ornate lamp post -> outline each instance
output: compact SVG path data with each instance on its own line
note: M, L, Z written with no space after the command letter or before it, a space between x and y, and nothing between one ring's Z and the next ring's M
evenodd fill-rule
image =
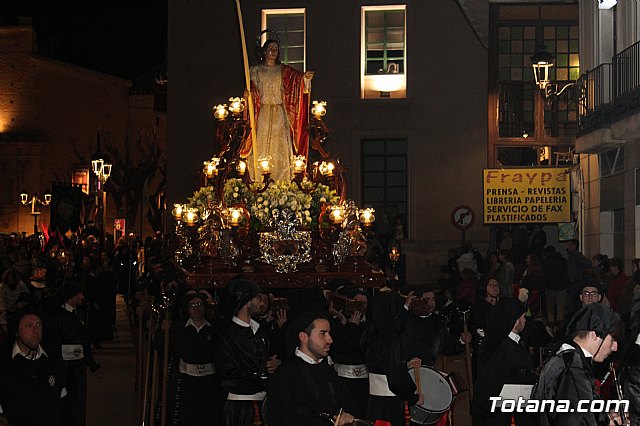
M100 214L96 214L96 220L100 222L99 226L104 240L104 235L106 223L106 212L107 194L103 187L111 174L112 164L107 163L101 158L99 158L92 161L92 169L98 180L96 203L97 209Z
M44 200L41 200L36 192L29 200L29 196L26 190L23 190L20 195L20 200L22 205L26 206L30 204L31 206L31 214L34 220L34 234L38 235L38 218L41 213L38 208L38 205L46 206L51 203L52 196L47 189L44 195Z

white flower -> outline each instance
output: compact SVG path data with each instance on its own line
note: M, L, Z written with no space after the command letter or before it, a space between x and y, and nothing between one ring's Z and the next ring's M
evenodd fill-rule
M319 201L322 202L326 202L326 198L324 196L320 198Z
M263 202L263 198L262 197L258 197L257 200L258 203L262 203Z
M234 187L234 192L238 192L239 190L239 188L238 187Z
M238 193L234 193L233 196L235 198L239 197L238 196Z

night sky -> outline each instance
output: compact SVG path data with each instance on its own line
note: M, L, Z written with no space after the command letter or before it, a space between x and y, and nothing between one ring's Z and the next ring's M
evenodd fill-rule
M31 16L34 29L37 35L37 54L128 79L134 79L158 64L166 60L167 36L167 0L0 0L0 25L13 25L18 24L17 16Z

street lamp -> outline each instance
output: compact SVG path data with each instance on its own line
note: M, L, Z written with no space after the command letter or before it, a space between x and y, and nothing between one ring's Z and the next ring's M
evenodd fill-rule
M103 240L104 240L104 234L106 223L106 211L107 195L104 186L111 174L112 168L112 164L106 163L104 159L100 158L92 160L92 170L98 179L98 183L97 187L98 191L98 198L96 198L96 202L99 212L101 209L102 215L96 215L96 219L100 218L100 228ZM102 202L100 207L99 197L101 194Z
M573 82L567 84L559 90L559 85L556 83L552 83L550 79L550 71L554 64L554 55L546 51L546 45L541 45L536 48L534 55L530 57L536 85L537 85L545 99L549 100L559 96L567 89L572 87L577 83Z
M31 206L31 214L34 220L34 234L38 234L38 218L41 213L38 208L38 205L46 206L50 204L52 196L47 189L44 195L44 201L39 198L37 193L32 196L30 200L27 191L23 189L20 195L20 200L22 205L26 206L30 204Z

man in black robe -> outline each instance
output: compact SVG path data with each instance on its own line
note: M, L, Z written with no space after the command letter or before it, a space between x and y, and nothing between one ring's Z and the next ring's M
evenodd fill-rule
M404 304L405 312L401 317L402 324L400 325L403 357L406 361L416 358L420 359L422 364L430 367L434 365L439 355L452 355L460 353L464 350L464 343L472 341L470 333L462 333L459 339L452 337L445 325L442 317L435 313L436 304L435 293L430 288L420 291L413 291L408 294ZM426 301L425 311L417 313L410 307L416 296Z
M369 399L367 413L367 418L389 422L394 426L406 426L405 407L424 404L424 396L416 393L416 386L407 370L414 365L420 365L420 360L414 359L406 364L402 357L402 348L398 331L398 318L402 305L398 293L389 292L379 292L372 300L372 322L363 334L361 342L361 349L364 354L369 374Z
M338 312L337 316L331 320L331 334L333 341L330 355L337 373L349 390L358 405L360 413L366 413L369 394L369 385L368 374L364 355L361 351L360 344L362 336L368 325L367 316L368 299L365 293L351 286L346 286L339 293L348 299L355 300L361 303L361 310L355 310L351 312Z
M505 384L526 384L533 385L537 378L533 371L533 360L526 348L520 344L520 335L526 325L524 304L512 298L505 298L497 302L487 315L485 345L482 346L478 378L475 386L476 390L471 408L475 426L510 426L512 413L503 413L498 410L491 412L491 403L490 398L500 395L502 389ZM516 425L530 425L534 421L529 414L515 414Z
M56 297L58 302L63 302L52 313L55 323L55 330L61 346L61 353L66 373L65 379L68 392L67 403L63 412L63 419L66 425L84 426L86 421L87 383L87 367L91 370L95 378L102 379L104 375L101 365L94 360L91 348L91 343L87 335L87 330L77 311L79 307L83 304L84 298L83 290L76 281L67 281L62 287Z
M217 340L214 352L214 365L222 387L228 394L223 413L225 426L251 426L261 419L262 403L265 397L268 374L273 372L277 367L277 360L269 358L269 342L267 332L251 317L260 313L260 303L261 299L260 288L253 282L243 279L235 279L229 283L224 307L232 318L221 330Z
M325 426L333 424L340 426L350 424L358 413L358 408L347 388L326 360L332 341L329 321L321 314L303 313L291 323L292 332L297 332L299 346L296 348L294 357L285 361L272 377L269 384L267 407L267 421L270 426Z
M181 384L179 418L179 424L186 426L215 426L222 425L221 415L226 397L220 385L213 366L214 341L215 331L213 325L205 318L206 298L202 293L193 292L184 296L183 303L188 313L188 318L178 322L170 327L170 349L177 359L178 369ZM163 323L163 330L170 325L166 319Z
M65 377L62 361L56 351L50 349L46 351L41 344L43 335L43 315L37 308L28 305L17 312L12 322L10 331L12 343L5 351L0 362L0 404L4 414L12 426L48 426L69 425L61 421L62 408L66 398Z
M617 336L622 335L624 328L618 314L600 303L593 303L580 309L570 321L567 327L567 333L572 337L571 341L562 345L559 350L545 366L533 397L538 400L569 400L569 413L546 410L539 414L539 425L546 426L610 425L610 420L606 412L577 412L579 401L591 401L600 399L596 392L592 362L602 362L612 353L617 351Z

